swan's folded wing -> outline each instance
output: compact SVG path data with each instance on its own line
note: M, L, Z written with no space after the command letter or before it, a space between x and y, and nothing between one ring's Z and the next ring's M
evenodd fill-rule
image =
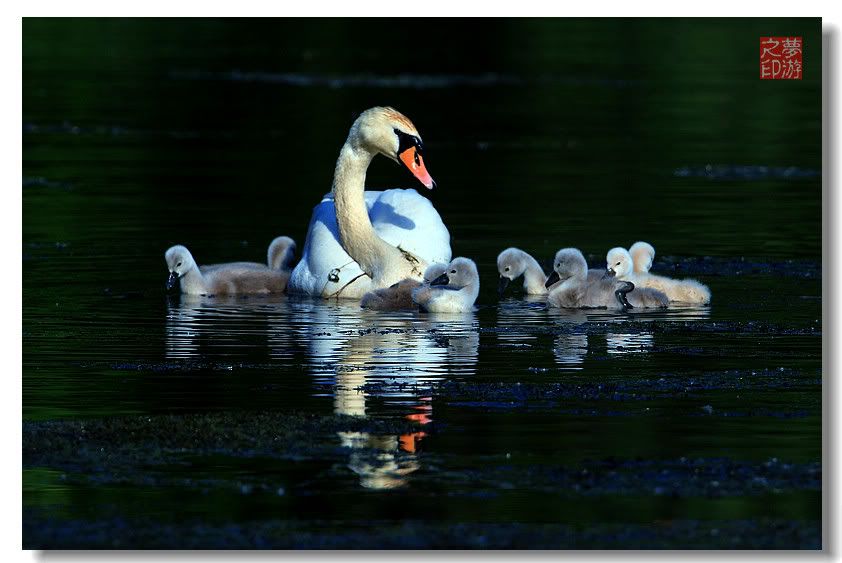
M450 235L439 214L431 202L413 189L393 189L380 192L366 192L366 201L369 206L369 214L375 230L379 236L392 245L398 246L429 263L448 263L452 257L450 246ZM377 197L369 204L369 193L378 193Z

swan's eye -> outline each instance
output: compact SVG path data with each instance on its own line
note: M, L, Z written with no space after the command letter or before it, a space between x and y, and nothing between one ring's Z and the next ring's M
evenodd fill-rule
M180 263L177 263L176 267L180 267L182 266L182 262L178 262Z
M622 263L618 262L614 265L617 266L618 266Z
M506 272L507 270L507 273L510 269L511 268L507 266L505 269Z
M456 274L456 270L451 270L450 273L452 274Z

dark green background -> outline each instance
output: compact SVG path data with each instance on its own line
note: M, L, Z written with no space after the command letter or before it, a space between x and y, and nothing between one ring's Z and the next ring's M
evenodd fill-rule
M402 523L404 511L423 523L471 522L489 516L449 474L496 463L497 456L512 452L531 463L574 468L585 459L714 459L814 463L820 460L821 277L821 20L698 19L340 20L25 19L23 24L23 407L25 421L147 414L260 410L331 414L350 335L317 336L342 324L350 331L387 325L410 332L398 343L362 341L382 361L364 381L387 385L368 392L367 416L402 419L420 401L430 403L438 430L423 441L422 468L398 497L361 490L342 460L313 458L340 473L305 489L338 516ZM357 113L373 105L393 105L412 119L425 139L427 165L439 187L430 196L451 232L453 251L478 261L483 286L479 312L470 319L431 326L468 350L429 337L430 324L419 314L364 316L354 306L270 300L189 305L166 302L164 250L175 243L187 244L199 262L261 260L272 237L285 233L303 244L311 209L328 190L337 153ZM559 247L579 246L595 267L610 247L649 240L657 248L656 272L697 276L714 291L711 309L638 314L622 319L602 314L565 316L519 299L497 303L495 256L506 246L519 246L546 262ZM176 494L136 484L118 492L92 477L62 482L56 468L24 467L24 514L45 506L52 512L23 533L113 517L163 518L148 505L163 506L175 520L190 515L214 521L311 517L301 506L217 491L209 497L183 485ZM537 509L525 479L522 497L496 505L492 520L644 525L669 518L677 521L791 519L813 531L820 516L819 491L795 487L770 498L748 490L723 499L616 496L578 497ZM537 409L465 407L430 391L444 381L543 385L638 384L672 378L721 382L698 392L668 393L654 403L599 398ZM759 36L800 35L804 42L804 81L759 81ZM199 456L193 470L230 484L246 474L260 481L267 463L233 458L226 462ZM368 173L369 187L419 187L410 176L385 159L375 159ZM784 385L727 383L729 370L743 378L785 368ZM574 371L561 360L582 334L588 339ZM272 463L289 494L295 496L297 479ZM65 545L64 541L29 535L34 545ZM721 536L709 546L729 545Z

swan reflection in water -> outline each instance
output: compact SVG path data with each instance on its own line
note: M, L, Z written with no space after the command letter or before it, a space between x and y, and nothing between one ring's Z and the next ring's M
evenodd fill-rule
M423 426L432 422L432 385L450 376L467 376L475 374L479 344L478 322L474 314L427 314L408 312L383 313L360 309L357 303L280 297L262 298L182 296L170 304L166 325L166 353L169 360L230 359L239 355L252 360L256 350L268 350L269 360L280 360L279 368L298 362L301 352L305 355L304 365L316 385L315 396L331 395L334 414L358 417L400 418L418 423L421 427L417 431L400 434L376 434L348 430L338 432L339 443L350 450L348 465L365 488L388 489L405 485L409 475L420 468L419 443L426 436Z
M309 343L309 368L318 384L331 383L334 412L341 415L361 417L378 416L396 416L419 423L421 430L399 434L375 434L357 431L338 431L341 445L350 450L348 466L359 478L361 487L372 489L391 489L406 485L410 475L420 468L419 443L426 435L422 427L432 421L432 385L450 375L469 375L475 372L479 343L478 322L473 314L432 315L413 313L379 313L360 309L357 304L335 304L313 303L311 311L314 322L302 328Z

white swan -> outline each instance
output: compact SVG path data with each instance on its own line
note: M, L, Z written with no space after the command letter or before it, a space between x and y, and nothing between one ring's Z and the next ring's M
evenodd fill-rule
M417 130L408 118L392 108L376 107L363 112L353 124L336 164L332 191L314 208L301 258L290 279L290 292L326 297L359 298L370 290L388 287L407 278L421 280L428 263L449 263L451 258L450 235L433 205L413 189L392 189L384 191L365 191L366 171L374 156L381 154L404 166L429 190L436 185L427 171L422 157L423 145Z
M166 250L165 257L170 274L167 283L168 291L179 285L182 293L192 295L221 295L282 293L285 289L290 275L289 270L274 270L265 265L247 262L220 264L199 268L189 250L180 244Z
M633 262L633 268L635 273L648 273L652 266L655 255L655 248L650 244L643 241L638 241L629 247L628 251L632 258Z
M448 313L471 312L479 292L479 277L476 265L472 260L462 257L457 257L448 264L446 271L438 277L431 281L429 285L424 284L412 291L412 298L424 311L436 313Z
M668 305L668 298L659 291L648 288L636 288L632 282L620 281L612 277L589 278L587 262L579 249L565 248L557 252L554 261L554 271L546 282L549 285L561 281L548 295L548 304L553 307L564 308L594 308L625 309L634 307L651 308L662 308Z
M432 281L444 274L448 266L447 264L432 264L425 270L423 282L408 278L387 288L382 288L368 292L361 299L360 306L367 309L387 311L400 310L417 310L418 306L412 298L413 291L423 285L429 286Z
M610 250L607 255L607 274L619 280L630 281L640 288L652 288L664 292L671 302L706 305L710 303L711 293L708 287L695 280L689 279L678 280L647 273L636 273L633 268L634 264L631 256L627 250L618 246Z

